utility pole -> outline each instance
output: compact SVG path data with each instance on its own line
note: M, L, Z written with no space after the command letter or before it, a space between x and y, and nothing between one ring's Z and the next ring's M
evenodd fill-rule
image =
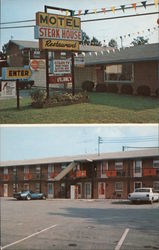
M123 38L124 37L120 36L121 42L121 48L123 48Z
M98 138L98 157L100 154L100 144L102 141L101 137L99 135Z

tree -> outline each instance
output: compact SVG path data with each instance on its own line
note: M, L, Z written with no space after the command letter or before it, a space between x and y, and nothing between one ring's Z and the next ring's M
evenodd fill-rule
M130 43L133 44L134 46L138 45L141 45L148 44L149 38L147 38L147 39L142 36L138 36L137 38L133 38L135 39Z
M91 41L91 45L100 46L102 46L101 42L95 37L93 35L93 37Z
M111 39L108 44L108 46L114 48L118 48L118 45L116 41L117 40Z
M82 31L82 44L85 45L90 45L90 37L85 33L87 32Z

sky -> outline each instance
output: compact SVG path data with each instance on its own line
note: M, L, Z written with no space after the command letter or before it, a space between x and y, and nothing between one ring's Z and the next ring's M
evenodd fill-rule
M159 137L158 132L159 128L157 124L151 125L122 125L111 125L81 125L74 126L68 125L60 125L56 126L50 125L45 126L43 125L37 125L31 126L27 125L21 126L23 125L4 125L6 126L1 125L0 130L0 147L1 145L0 155L1 161L17 160L36 159L48 157L64 156L81 155L89 154L98 152L98 136L102 137L102 138L107 140L110 138L111 140L126 137L131 137L136 138L143 137L152 136L157 140L153 141L139 142L128 143L126 139L121 143L106 143L100 144L100 153L105 152L113 152L122 150L122 146L145 147L157 147L159 142L157 141Z
M82 23L82 30L86 32L91 38L94 36L100 40L103 44L107 45L111 38L113 38L118 42L119 48L121 45L120 35L121 36L127 35L123 40L123 46L130 46L131 41L138 36L144 36L145 38L149 38L149 43L158 42L158 32L157 23L158 15L141 16L137 16L137 14L152 12L159 10L154 5L146 8L136 8L136 13L133 8L129 10L125 10L124 14L122 10L116 12L115 14L111 13L106 13L81 16L81 20L84 20L92 18L96 18L117 16L121 15L122 16L130 14L136 14L136 17L118 19L96 22L90 22ZM109 10L110 10L113 5L116 8L122 5L131 6L132 3L137 3L137 6L141 4L142 0L141 1L137 0L108 0L110 1L102 0L26 0L0 0L1 6L1 23L25 20L30 20L35 19L35 13L39 11L44 11L44 5L52 6L57 7L68 8L76 11L89 9L91 11L95 9L100 10L104 7ZM15 29L1 29L1 40L0 49L3 44L8 42L11 38L15 40L34 40L34 28L25 28ZM32 22L28 23L23 23L19 25L34 25L36 22ZM14 24L4 25L4 24L0 27L5 27L18 25L20 24ZM147 4L150 3L154 3L154 0L147 0ZM129 38L128 34L132 35ZM156 28L154 31L154 26Z

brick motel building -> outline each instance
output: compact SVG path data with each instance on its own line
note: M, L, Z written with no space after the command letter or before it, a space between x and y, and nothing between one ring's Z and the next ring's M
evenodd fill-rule
M157 191L159 191L159 149L149 149L145 150L141 150L107 153L80 156L64 157L48 158L33 160L15 161L1 162L0 169L0 195L6 197L12 197L14 192L29 189L36 192L44 192L48 198L61 198L84 199L110 199L117 198L126 199L129 192L131 192L138 187L152 187Z

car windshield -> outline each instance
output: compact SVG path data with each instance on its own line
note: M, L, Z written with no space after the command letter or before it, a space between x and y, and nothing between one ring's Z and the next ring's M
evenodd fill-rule
M146 189L142 188L144 189L136 189L135 192L150 192L150 189Z

